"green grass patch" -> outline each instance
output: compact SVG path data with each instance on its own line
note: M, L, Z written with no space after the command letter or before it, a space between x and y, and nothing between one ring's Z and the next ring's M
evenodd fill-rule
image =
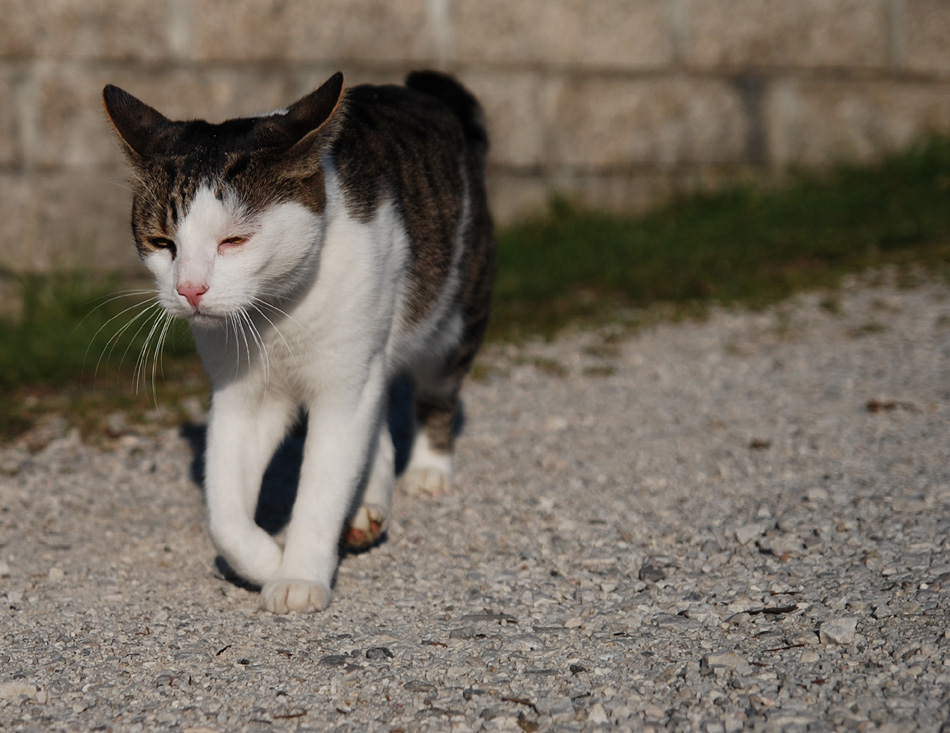
M569 321L601 322L614 317L620 307L650 308L660 302L691 310L713 303L759 307L778 301L799 290L835 286L844 274L890 264L919 263L946 271L950 260L950 140L936 138L872 167L844 167L824 176L795 176L778 190L744 187L690 198L638 217L578 209L563 200L554 201L547 216L506 228L499 236L499 271L496 290L493 336L506 338L528 333L552 333Z

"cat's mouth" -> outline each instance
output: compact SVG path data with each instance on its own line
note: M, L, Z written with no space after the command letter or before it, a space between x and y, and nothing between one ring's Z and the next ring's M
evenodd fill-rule
M207 312L199 310L195 310L185 318L191 326L210 329L224 327L228 321L227 316Z

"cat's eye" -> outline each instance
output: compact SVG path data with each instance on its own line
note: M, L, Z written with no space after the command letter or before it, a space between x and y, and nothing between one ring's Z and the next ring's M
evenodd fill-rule
M220 241L219 245L219 249L226 249L240 246L247 242L249 236L231 236Z
M165 237L151 237L146 240L150 246L156 249L167 249L174 253L176 248L174 241Z
M235 235L221 240L218 245L218 253L221 254L233 249L237 248L244 244L248 241L249 236L245 235Z

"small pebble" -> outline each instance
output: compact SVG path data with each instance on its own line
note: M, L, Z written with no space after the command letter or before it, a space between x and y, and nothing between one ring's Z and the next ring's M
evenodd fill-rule
M725 671L733 670L745 661L743 657L733 651L724 651L716 653L704 655L701 660L700 665L700 671L708 674Z
M894 610L886 603L873 607L872 616L876 619L883 619L891 617L895 615Z
M820 657L818 653L813 649L804 649L799 656L799 660L801 664L813 664L819 661Z
M527 633L513 635L509 640L512 647L520 651L533 651L544 648L544 643L539 635Z
M570 697L564 696L559 697L551 697L542 699L537 702L536 706L539 712L554 717L562 715L573 715L575 711L573 703Z
M588 722L596 724L603 723L607 723L609 719L606 711L604 707L601 703L595 703L590 710L587 718Z
M644 582L655 583L667 578L664 568L649 564L645 564L641 566L638 575L639 579Z
M762 535L765 529L765 525L758 523L751 524L745 525L735 531L735 536L739 543L744 545L747 544L754 539Z
M851 617L841 617L843 618L832 619L821 624L819 631L819 636L822 643L841 645L847 645L854 642L856 630L857 618Z
M411 692L431 692L436 690L435 686L427 682L420 680L410 680L403 685L403 688Z
M107 435L112 438L117 438L121 437L129 432L129 423L127 415L123 412L116 411L106 416L103 421L103 426Z
M375 647L367 649L365 653L366 659L377 660L385 660L394 658L394 653L386 647Z
M816 645L820 642L818 635L809 629L808 631L798 631L792 632L786 635L785 640L788 645L797 646L807 646Z
M332 655L326 655L320 659L320 665L327 666L333 667L342 666L349 661L349 657L344 654L334 654Z

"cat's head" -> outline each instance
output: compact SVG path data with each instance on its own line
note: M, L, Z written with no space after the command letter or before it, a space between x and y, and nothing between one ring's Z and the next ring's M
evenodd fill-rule
M310 273L319 249L325 193L321 161L336 136L342 116L343 76L338 72L317 90L284 110L258 117L232 119L216 125L201 120L174 122L123 90L110 85L103 92L104 105L133 171L132 231L139 254L156 279L159 301L167 312L203 327L224 324L239 309L253 308L256 302L277 300L293 292Z

